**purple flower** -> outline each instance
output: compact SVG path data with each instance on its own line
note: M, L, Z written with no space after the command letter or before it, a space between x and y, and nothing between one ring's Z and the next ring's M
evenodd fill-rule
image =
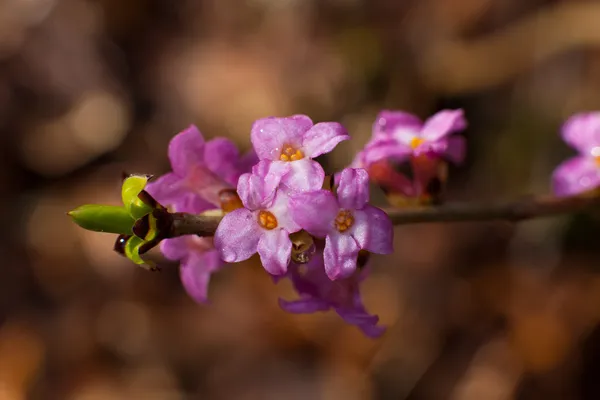
M413 156L417 157L424 155L434 158L445 158L455 163L459 163L464 159L465 151L465 142L463 137L450 135L466 128L467 124L461 109L456 110L444 110L437 113L428 119L424 123L414 115L398 111L381 111L374 122L372 139L356 157L353 163L355 167L367 168L373 163L385 159L392 159L398 161L404 161Z
M250 170L252 165L258 161L253 151L241 158L235 145L227 139L218 138L205 142L203 136L195 126L191 126L171 139L168 152L173 171L162 176L146 186L146 190L163 205L170 205L176 211L181 212L200 213L219 205L219 190L234 187L240 175ZM210 239L190 235L161 241L161 251L166 258L175 261L180 260L180 278L188 294L198 302L205 302L207 298L207 290L210 274L222 268L223 264Z
M355 273L358 253L361 249L380 254L387 254L392 253L393 228L390 220L386 213L378 208L368 205L369 195L369 178L367 172L362 169L347 168L342 171L337 190L337 198L332 192L324 190L303 193L292 197L290 204L291 215L297 224L315 237L325 237L324 260L325 271L330 279L338 279L348 277Z
M555 170L552 178L555 195L562 196L574 195L594 189L600 186L600 112L590 112L577 114L571 117L562 127L562 137L564 141L579 152L579 155L568 160L559 165Z
M180 277L183 285L189 295L197 302L204 303L207 301L207 296L208 286L211 274L222 268L223 264L218 254L213 245L211 238L203 238L193 235L189 235L161 241L161 251L167 259L175 261L180 261Z
M343 127L339 123L329 122L318 123L314 125L309 117L302 115L296 115L291 117L281 118L271 117L257 120L252 126L251 139L256 153L261 160L268 160L278 164L289 164L290 168L282 180L282 184L292 191L304 191L320 189L324 178L324 172L322 168L313 158L331 151L342 141L350 138Z
M308 264L303 265L291 264L287 274L301 299L290 301L279 299L280 308L291 313L311 313L333 309L349 324L355 325L363 331L367 336L375 338L383 334L386 328L377 325L379 320L378 316L369 314L366 310L362 302L359 290L359 283L365 279L368 273L366 267L346 278L333 281L329 279L325 273L322 253L316 253Z
M245 208L238 209L226 215L219 225L215 233L214 240L215 246L225 262L239 262L247 259L257 252L266 271L274 275L281 275L285 273L291 257L292 244L288 235L301 229L291 218L288 209L289 198L286 193L278 189L281 180L290 170L289 164L283 163L277 164L266 161L260 161L253 169L252 173L242 175L239 180L237 190Z
M198 129L193 125L178 134L171 140L168 150L169 157L173 171L162 176L153 182L149 183L146 189L156 200L165 205L172 205L176 211L198 213L219 205L218 193L223 189L235 187L237 180L241 174L248 171L258 161L253 151L241 158L237 148L233 142L224 138L216 138L206 142Z

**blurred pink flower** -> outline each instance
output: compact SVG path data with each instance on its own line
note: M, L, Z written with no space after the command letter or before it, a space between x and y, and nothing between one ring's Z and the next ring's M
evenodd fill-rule
M562 128L562 137L564 141L579 152L579 155L563 162L555 170L552 177L554 191L557 196L566 196L573 195L591 190L600 186L600 112L589 112L577 114L568 119Z
M467 124L462 110L458 110L444 110L437 113L428 119L424 123L414 115L399 111L383 111L379 113L373 127L372 139L366 144L364 148L355 158L353 166L364 168L368 168L371 164L384 159L391 159L397 161L406 161L410 156L417 157L426 155L432 158L443 158L458 164L464 159L465 151L465 142L462 136L450 136L456 132L465 129Z

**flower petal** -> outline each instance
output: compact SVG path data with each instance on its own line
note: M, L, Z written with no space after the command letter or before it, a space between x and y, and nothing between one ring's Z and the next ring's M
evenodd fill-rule
M397 194L402 194L409 197L414 197L416 194L415 186L414 182L401 172L396 171L394 167L386 159L378 162L371 164L368 169L369 176L370 180L382 187L390 193Z
M324 256L325 270L328 277L332 280L345 278L351 276L356 270L358 253L360 249L355 239L350 235L333 232L327 235L324 251Z
M199 194L190 190L187 184L186 178L180 178L176 173L168 173L145 185L145 190L159 202L162 206L170 206L175 211L180 212L199 213L214 207L213 204L206 200Z
M322 187L325 175L324 171L319 163L308 158L303 159L286 163L290 165L291 171L283 177L282 182L290 193L295 193L318 190Z
M386 137L391 139L394 131L402 128L416 132L420 131L423 122L416 116L402 111L395 111L383 110L378 115L373 126L373 137Z
M238 169L239 153L237 146L229 139L219 137L206 142L204 149L204 161L208 169L224 180L228 183L235 186L239 177L240 173Z
M600 186L600 167L596 164L594 159L590 157L574 157L560 164L555 170L552 177L554 193L558 196L566 196L579 194L596 188Z
M339 206L335 197L330 191L322 190L312 192L308 192L292 196L290 199L289 206L291 216L298 225L313 235L321 238L327 236L333 228L333 222L339 211Z
M309 117L302 115L294 115L296 116L281 118L275 117L271 117L260 119L254 122L251 131L251 140L254 148L259 159L274 160L278 160L282 149L282 145L287 144L299 148L301 147L304 133L310 129L313 124Z
M244 206L245 207L251 210L257 210L262 208L265 198L264 199L263 182L258 177L250 173L246 173L239 176L237 187L237 192Z
M263 190L266 197L271 196L279 186L282 180L293 169L290 162L261 160L252 169L252 174L256 175L263 183Z
M258 157L255 151L252 149L247 152L239 159L238 166L238 170L240 174L250 172L253 166L257 164L259 161Z
M274 161L262 160L252 168L252 173L242 174L238 180L237 192L245 207L254 210L270 207L273 202L276 190L279 186L281 181L291 170L290 163L279 161Z
M181 177L174 173L167 173L151 181L146 185L145 190L160 203L164 205L172 204L181 199L181 197L185 194L187 189Z
M365 335L372 338L376 338L382 335L386 330L386 328L382 326L376 326L379 320L379 316L368 314L364 309L361 313L354 310L336 309L336 311L344 320L344 321L361 329Z
M214 250L213 242L212 238L206 237L199 237L195 235L186 235L170 239L166 239L161 242L160 248L163 255L168 259L174 261L183 259L189 254L193 252L199 253L203 253L210 250Z
M565 142L583 154L590 155L590 152L596 147L600 147L600 112L588 112L574 115L565 122L562 127L562 136ZM593 154L596 156L600 154Z
M340 124L336 122L322 122L315 125L304 134L302 146L306 157L313 158L331 151L342 141L350 139L350 137L344 127Z
M275 196L272 204L269 208L265 209L270 212L275 216L277 220L278 227L285 229L289 233L293 233L299 231L301 228L294 220L290 211L290 204L289 206L290 199L288 195L279 189L275 194Z
M189 251L189 247L187 243L187 237L185 236L175 238L163 240L160 244L160 250L164 257L172 261L177 261L183 259L187 255Z
M180 265L180 277L182 284L189 296L199 303L207 303L207 298L208 287L211 273L216 271L222 266L222 262L217 251L211 250L204 252L192 252Z
M204 163L204 148L205 142L203 136L196 126L192 125L185 130L179 133L171 139L168 149L168 153L172 168L174 172L182 177L186 175L189 169Z
M369 166L374 163L382 160L389 159L401 162L409 158L413 151L408 145L401 141L393 140L379 140L370 142L366 145L362 153L361 160L363 167L367 168Z
M206 200L198 194L194 193L188 193L182 197L180 201L173 203L173 207L175 211L180 212L196 213L197 214L210 209L214 209L216 205Z
M237 262L245 260L251 257L257 250L258 243L263 231L258 224L253 213L246 209L238 209L230 213L226 214L216 230L214 238L214 244L222 259L227 262Z
M354 211L354 224L351 231L351 234L362 249L378 254L389 254L393 252L393 226L391 221L387 214L382 210L376 207L367 204L363 209Z
M295 314L305 314L329 310L330 306L326 301L321 300L314 298L301 299L292 301L288 301L280 298L278 301L280 306L284 311Z
M281 275L286 273L291 256L292 244L287 231L278 228L270 231L264 231L258 243L258 251L262 264L266 271L273 275Z
M456 110L443 110L430 117L425 123L421 132L421 137L429 141L435 141L452 133L465 129L467 125L466 119L464 117L464 113L462 109L458 109Z
M450 161L455 164L459 164L463 162L465 157L466 151L466 141L464 137L457 135L447 138L447 146L445 151L443 155Z
M341 173L339 184L337 190L338 201L341 208L350 210L361 209L369 200L369 175L365 169L360 169L346 168Z

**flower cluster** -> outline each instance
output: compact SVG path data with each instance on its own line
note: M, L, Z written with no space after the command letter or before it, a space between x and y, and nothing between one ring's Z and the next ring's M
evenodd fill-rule
M220 137L206 142L199 130L194 126L190 126L172 139L169 145L168 154L172 170L146 186L146 190L161 204L169 205L173 211L197 214L222 206L219 194L226 190L234 188L241 174L248 171L256 161L256 155L252 152L241 156L235 144L229 140ZM183 285L191 297L200 302L206 302L210 274L220 269L223 264L218 253L213 246L212 238L198 237L193 234L161 241L161 251L166 258L175 261L180 261L180 274Z
M173 171L150 183L145 175L130 176L124 182L122 192L123 206L84 205L69 213L76 223L87 229L119 234L118 250L140 265L149 264L140 256L159 243L165 258L180 261L181 279L190 296L200 302L206 302L210 275L221 268L224 262L240 262L258 254L264 268L275 280L289 279L299 296L296 300L279 300L281 308L294 314L333 310L347 322L358 327L368 336L378 337L385 329L378 325L378 317L367 312L361 300L359 285L368 273L368 253L387 254L392 252L393 232L391 221L385 212L369 204L369 181L377 183L386 191L390 203L398 205L397 198L407 198L418 204L437 202L444 182L446 162L461 163L465 155L465 139L455 134L467 126L462 110L443 110L423 122L413 115L398 111L382 111L374 122L372 137L350 166L326 180L325 171L314 158L331 151L350 136L340 124L331 122L313 124L307 116L299 115L283 118L270 117L256 121L251 130L251 139L254 150L242 156L231 141L221 138L206 141L196 127L191 126L171 139L168 152ZM562 127L562 138L580 153L558 166L551 178L556 196L598 196L600 187L600 111L574 115ZM174 232L174 220L178 213L217 215L222 220L203 233L214 233L214 239L189 234L197 231ZM407 163L411 174L400 171Z
M383 111L379 113L373 126L372 138L355 158L353 165L368 170L371 178L387 191L411 199L415 199L425 203L434 202L446 178L446 160L457 164L463 161L465 154L465 138L453 134L466 128L467 124L462 110L457 110L442 110L423 122L416 116L400 111ZM409 162L412 179L397 171L396 165Z
M330 299L335 287L346 287L355 297L359 296L356 281L358 254L360 250L383 254L391 253L393 232L390 220L382 210L367 204L369 199L369 179L366 170L349 168L342 171L334 192L323 189L325 174L321 166L312 158L331 151L340 142L350 137L339 123L315 123L305 116L294 116L286 118L268 118L257 121L252 128L251 137L254 148L260 160L249 173L243 174L238 181L237 188L243 207L225 215L214 236L214 243L223 260L230 262L244 261L257 252L265 270L273 276L290 278L296 286L302 281L316 287L311 293L321 304L314 312L332 307L339 311L343 307L345 315L366 313L359 300L355 302ZM313 256L309 264L311 270L322 269L303 276L298 271L298 265L291 262L292 242L290 235L300 231L308 232L315 241L324 241L324 250ZM377 317L367 318L373 325L377 323ZM361 326L368 322L357 323Z
M267 118L256 121L251 128L251 140L255 152L242 158L231 142L220 138L205 142L196 127L190 127L173 138L168 149L173 171L148 185L147 190L154 198L176 211L198 214L221 205L219 193L236 185L240 206L225 212L212 240L189 235L163 240L161 249L166 258L181 261L181 276L184 286L194 299L205 302L210 274L221 267L222 262L241 262L258 253L264 269L276 279L291 279L302 300L291 302L281 301L282 308L294 312L311 312L333 308L346 320L358 326L368 335L375 336L383 333L383 328L376 326L378 318L367 314L360 300L358 283L366 274L365 268L357 268L360 250L382 254L391 253L393 232L391 221L383 211L369 204L369 178L365 169L347 168L338 175L337 184L329 190L324 190L325 172L314 158L331 151L342 141L350 138L340 123L326 122L314 124L308 116L298 115L285 118ZM300 260L292 259L292 234L310 238L311 248L305 260L308 264L300 265Z

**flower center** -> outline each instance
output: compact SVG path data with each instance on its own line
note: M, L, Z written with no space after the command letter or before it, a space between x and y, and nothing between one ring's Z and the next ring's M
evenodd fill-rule
M354 218L352 214L349 210L340 210L334 222L335 228L340 232L344 232L348 230L354 223Z
M288 145L284 145L280 156L280 160L283 161L295 161L304 158L304 153L299 149L297 149L292 146Z
M260 226L265 229L270 230L274 229L278 226L278 222L276 216L270 212L263 210L259 212L258 217L258 221Z
M410 140L409 145L413 150L420 146L421 144L425 142L425 140L421 138L415 137L414 137Z

